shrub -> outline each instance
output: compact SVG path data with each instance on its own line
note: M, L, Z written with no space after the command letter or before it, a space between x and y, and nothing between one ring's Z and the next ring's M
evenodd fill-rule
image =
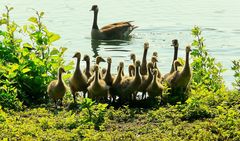
M238 89L239 92L240 90L240 59L238 60L231 61L233 62L232 70L236 73L234 73L235 81L233 84L233 86L237 89Z
M209 54L205 44L204 43L205 38L201 36L201 32L202 33L200 28L195 26L192 30L192 34L195 38L193 41L192 45L194 48L192 49L191 56L193 59L193 61L191 65L193 70L192 78L192 82L191 86L194 88L205 86L204 87L211 91L215 91L219 89L223 86L223 79L221 75L222 72L224 72L224 70L222 67L221 63L217 62L216 62L215 58L211 57Z
M14 22L10 20L10 11L14 9L6 6L6 11L8 12L2 14L0 21L1 30L0 31L0 38L3 38L0 42L0 104L4 107L14 108L17 109L21 106L21 102L26 105L39 104L47 101L46 89L49 82L54 78L56 78L58 67L64 65L63 55L67 48L61 47L53 47L53 42L57 41L60 37L59 35L49 31L45 25L41 21L44 14L43 12L36 12L36 17L31 17L27 20L31 23L22 27L21 27ZM67 70L71 69L72 64L71 63L65 66L66 71ZM24 35L24 39L19 38Z

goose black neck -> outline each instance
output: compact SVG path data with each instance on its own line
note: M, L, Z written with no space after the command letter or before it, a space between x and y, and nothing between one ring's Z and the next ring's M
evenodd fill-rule
M94 83L98 82L99 77L98 72L98 70L95 70L94 82L96 82Z
M94 17L93 22L92 29L99 29L97 23L98 11L94 11Z
M178 47L174 47L174 54L173 58L172 65L170 73L174 72L175 68L174 70L174 61L177 60L178 52Z
M111 63L108 63L107 74L110 74L111 72Z
M189 68L189 52L186 52L186 59L184 69L185 69Z
M77 58L77 62L75 71L79 71L80 69L80 58Z
M135 78L140 78L139 66L136 66L135 73Z
M116 76L120 77L122 73L122 67L119 67L118 75Z
M144 49L143 57L142 61L143 62L141 63L146 62L147 52L148 49Z
M148 68L148 78L151 79L152 79L153 75L152 76L151 68Z
M89 72L90 70L90 61L88 59L86 62L86 72Z
M58 83L63 83L62 76L62 74L59 70L58 75Z

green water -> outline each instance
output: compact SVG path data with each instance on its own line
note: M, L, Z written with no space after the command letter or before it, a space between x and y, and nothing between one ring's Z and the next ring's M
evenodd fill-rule
M129 58L130 53L135 53L138 59L141 59L143 51L143 43L146 41L150 43L148 60L153 52L157 51L159 55L159 61L158 66L163 74L170 70L173 53L173 49L170 45L172 39L178 39L180 46L179 57L184 57L184 50L185 46L191 43L193 39L190 33L191 28L195 25L200 26L203 31L203 35L206 39L207 48L209 49L210 54L220 61L227 70L223 75L227 85L230 86L234 79L233 73L230 69L232 64L230 60L239 59L240 49L239 50L240 32L240 4L239 0L189 0L173 0L169 1L165 0L123 0L119 1L107 0L96 1L90 0L10 0L12 1L0 0L0 11L3 12L5 4L15 8L11 15L16 22L22 25L27 23L27 19L35 13L32 9L40 10L46 12L44 22L50 30L60 34L62 38L55 45L60 46L64 46L68 48L67 54L65 56L66 60L71 60L74 52L79 51L83 54L90 54L92 61L95 55L100 55L106 58L111 55L113 62L113 72L116 73L116 67L119 61L124 61L126 66L130 63ZM89 11L93 4L98 4L99 10L98 23L100 27L113 22L131 20L135 20L134 24L140 27L133 32L133 38L129 41L118 41L103 43L91 42L90 35L93 17L93 13ZM104 63L100 66L104 67L108 64ZM85 67L84 62L80 66Z

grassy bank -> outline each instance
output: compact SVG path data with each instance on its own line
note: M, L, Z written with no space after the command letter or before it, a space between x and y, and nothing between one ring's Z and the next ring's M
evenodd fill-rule
M167 105L155 108L146 109L140 108L130 108L127 106L117 109L110 107L107 108L105 104L95 105L97 104L90 105L84 100L79 108L72 110L66 105L61 109L55 109L45 105L40 107L27 109L19 112L10 111L6 112L1 111L0 116L0 139L35 140L123 140L121 141L130 140L236 140L240 140L240 116L239 112L240 108L240 96L239 92L233 92L219 91L216 93L205 92L203 91L199 91L190 97L185 104L178 104L174 106ZM91 119L89 113L91 113Z
M3 13L0 19L0 108L0 139L5 140L117 140L193 140L240 140L240 71L240 60L233 61L233 68L235 80L233 84L234 90L229 90L226 88L221 74L225 70L219 62L209 55L199 27L194 27L191 32L193 36L192 49L191 57L193 61L191 64L192 72L192 77L186 99L181 104L179 99L170 97L172 95L164 91L164 94L169 100L174 99L174 105L164 104L157 100L153 101L148 100L133 104L121 106L117 108L107 104L98 104L89 99L79 99L77 105L72 104L72 97L68 92L64 99L64 106L59 108L53 108L53 103L49 101L46 91L48 83L57 77L57 70L61 65L68 72L73 69L73 63L66 64L63 58L64 52L68 49L63 47L56 47L52 44L60 39L60 35L49 31L42 21L45 12L36 12L36 16L30 17L27 24L22 26L17 25L10 17L10 12L14 9L6 6L6 13ZM67 80L71 74L65 74L64 80Z

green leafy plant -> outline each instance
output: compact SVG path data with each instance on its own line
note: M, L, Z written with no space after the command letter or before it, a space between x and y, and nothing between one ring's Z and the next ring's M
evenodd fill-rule
M240 91L240 59L238 60L231 61L233 62L233 65L231 69L235 72L234 75L235 78L235 82L233 84L234 87Z
M195 26L192 30L192 35L193 35L195 39L193 41L192 45L194 48L192 49L191 56L193 59L193 61L191 65L192 67L193 72L192 77L192 87L198 88L197 87L203 86L208 89L212 91L215 91L219 89L223 86L223 79L221 75L222 72L224 72L224 70L222 67L221 63L217 63L215 59L209 55L207 48L206 50L206 46L204 43L205 40L203 36L202 38L201 32L202 33L201 29L199 27Z
M39 104L48 101L46 90L48 84L51 80L56 78L59 66L63 66L65 62L63 59L64 52L68 49L63 47L54 47L53 42L57 41L60 37L59 35L49 31L46 26L42 23L42 19L45 13L36 11L36 16L31 17L27 20L31 23L21 27L14 22L10 18L10 11L14 9L6 6L6 13L3 13L0 22L1 29L0 32L0 36L3 40L0 41L0 82L0 104L4 107L19 109L21 106L21 102L25 105ZM71 62L65 66L65 69L68 70L72 69L72 62ZM18 38L15 37L15 34L18 34ZM25 39L21 39L22 35Z
M95 102L88 98L84 98L82 104L81 102L81 106L80 109L86 112L87 117L85 120L85 122L89 122L94 124L94 128L97 130L99 130L101 125L103 124L105 120L104 117L106 113L108 104L102 104L100 103L96 105ZM86 111L85 110L86 108Z

